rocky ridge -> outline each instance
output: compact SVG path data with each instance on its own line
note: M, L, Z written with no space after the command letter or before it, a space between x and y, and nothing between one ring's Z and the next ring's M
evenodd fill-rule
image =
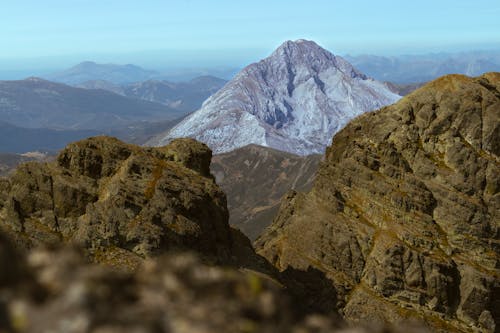
M255 243L258 252L280 269L306 270L312 268L324 272L338 293L338 307L345 318L351 322L368 321L396 322L404 318L420 318L435 331L480 332L497 332L500 325L500 111L500 73L489 73L477 78L455 75L445 76L422 87L393 105L358 117L335 136L316 177L313 189L307 193L290 192L282 202L280 211L270 228Z
M124 268L134 268L145 258L167 252L186 250L195 251L216 262L230 262L240 246L253 253L248 242L242 244L238 232L230 228L227 222L226 196L216 184L209 169L212 152L206 146L191 139L179 139L162 148L144 148L127 144L111 137L95 137L68 145L52 163L24 163L8 178L0 178L0 227L8 232L20 247L27 249L42 245L63 243L77 243L84 247L92 260Z

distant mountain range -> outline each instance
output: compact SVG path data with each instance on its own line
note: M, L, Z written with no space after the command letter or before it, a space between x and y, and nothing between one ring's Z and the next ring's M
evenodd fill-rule
M30 78L25 80L15 81L0 81L0 120L17 126L29 128L74 129L97 130L101 131L116 128L122 128L139 121L158 121L173 120L184 116L185 112L170 108L160 104L122 96L103 90L92 90L77 88L36 78Z
M174 82L159 80L150 80L123 85L118 85L108 81L99 80L87 81L76 86L87 89L101 89L113 92L128 97L159 103L180 111L191 112L199 109L205 100L225 85L228 81L212 76L201 76L186 82Z
M360 114L395 102L401 97L392 92L386 84L372 79L359 72L344 59L334 55L310 40L286 41L269 57L242 70L238 75L204 103L201 109L192 114L171 130L147 143L153 145L163 145L173 138L180 137L191 137L208 144L215 153L227 152L252 143L302 155L314 153L322 153L334 134L351 119Z
M183 68L159 70L148 70L136 65L130 64L123 65L115 64L102 64L89 61L85 61L70 68L56 72L43 75L43 78L52 81L76 86L84 84L88 81L105 81L110 82L115 85L121 85L151 80L164 80L176 82L180 82L189 81L201 76L211 76L220 77L224 79L231 79L238 71L238 69L230 68Z
M82 83L88 81L102 80L111 82L117 84L129 83L148 80L161 74L158 71L146 70L138 66L130 64L125 65L107 64L100 64L90 61L85 61L71 68L55 73L46 75L45 78L52 81L73 85Z
M447 74L464 74L470 76L477 76L487 72L500 71L500 51L474 51L476 52L450 53L418 55L390 56L390 57L370 55L350 56L345 57L354 67L370 76L382 81L389 81L393 83L415 83L426 82Z
M138 144L142 144L160 133L173 127L189 112L187 107L183 108L171 108L162 104L143 100L133 97L122 96L112 92L103 90L77 88L36 78L30 78L25 80L13 81L0 81L0 152L22 153L32 151L57 151L70 142L100 134L112 135L126 141ZM191 101L193 110L197 101L193 97ZM185 90L184 94L188 96L189 92ZM199 106L202 102L198 100Z

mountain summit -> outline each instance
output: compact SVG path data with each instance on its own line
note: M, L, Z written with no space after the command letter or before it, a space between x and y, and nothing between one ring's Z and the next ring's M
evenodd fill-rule
M334 55L310 40L285 41L270 57L246 67L222 89L204 102L202 107L166 134L149 143L153 145L162 145L176 137L192 137L206 143L217 153L226 152L252 143L302 155L323 152L334 134L350 120L360 114L395 102L401 97L393 93L382 83L367 77L342 58Z

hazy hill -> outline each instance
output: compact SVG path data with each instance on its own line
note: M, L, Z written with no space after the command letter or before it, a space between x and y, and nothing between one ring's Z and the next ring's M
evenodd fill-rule
M116 84L112 82L104 80L88 80L90 81L85 81L81 83L75 84L73 86L78 88L91 89L100 89L112 92L120 95L125 96L124 91L124 87L123 89L122 85Z
M415 83L403 84L399 84L388 82L386 82L387 85L391 90L399 95L404 96L409 94L415 90L426 84L424 83Z
M230 218L229 222L240 229L253 241L272 221L278 210L281 197L290 189L294 189L302 191L309 190L312 184L322 155L312 155L303 157L265 147L254 145L249 145L224 154L215 155L212 159L211 170L218 183L227 195Z
M195 111L200 108L203 102L209 97L225 85L227 81L211 76L202 76L186 82L174 82L154 80L144 81L122 86L122 94L126 96L163 104L173 109L189 112Z
M383 81L389 81L395 83L409 83L426 82L447 74L464 74L470 76L477 76L487 72L500 71L500 51L478 51L474 52L454 53L447 53L420 55L414 55L392 56L388 57L372 55L348 56L344 57L356 68L370 76Z
M25 128L12 125L4 122L0 122L0 152L23 153L32 151L53 152L62 148L70 142L82 139L90 136L94 136L103 133L95 130L59 130L40 128Z
M57 73L46 75L45 78L49 80L72 85L79 84L88 81L92 81L99 80L111 82L115 84L119 84L135 82L147 80L159 75L157 71L146 70L138 66L130 64L125 65L107 64L98 64L91 61L87 61L76 65L75 66Z
M157 121L172 120L182 116L186 113L159 104L121 96L104 90L92 90L77 88L36 78L30 78L25 80L13 81L0 81L0 120L22 127L31 128L85 129L107 130L111 128L123 127L131 123L139 121Z

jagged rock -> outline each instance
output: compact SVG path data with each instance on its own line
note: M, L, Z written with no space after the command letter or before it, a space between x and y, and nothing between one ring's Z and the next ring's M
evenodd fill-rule
M144 257L159 255L164 252L187 249L201 253L204 257L218 262L231 261L237 246L233 240L233 232L227 223L228 217L225 194L219 189L210 173L211 152L206 146L191 139L179 139L166 146L157 148L144 148L124 143L116 139L107 137L95 137L68 145L52 163L28 163L20 166L11 177L0 181L0 227L8 231L20 247L29 248L42 244L56 244L62 242L77 242L84 246L93 260L121 267L135 268Z
M339 308L350 321L379 319L394 322L406 317L422 318L436 331L467 331L472 328L498 326L500 315L499 293L500 285L500 73L490 73L476 79L458 75L445 76L424 86L393 105L357 118L335 136L317 175L313 189L308 194L292 193L283 200L280 212L271 226L255 244L259 252L281 270L289 268L306 270L310 267L321 270L336 288Z

